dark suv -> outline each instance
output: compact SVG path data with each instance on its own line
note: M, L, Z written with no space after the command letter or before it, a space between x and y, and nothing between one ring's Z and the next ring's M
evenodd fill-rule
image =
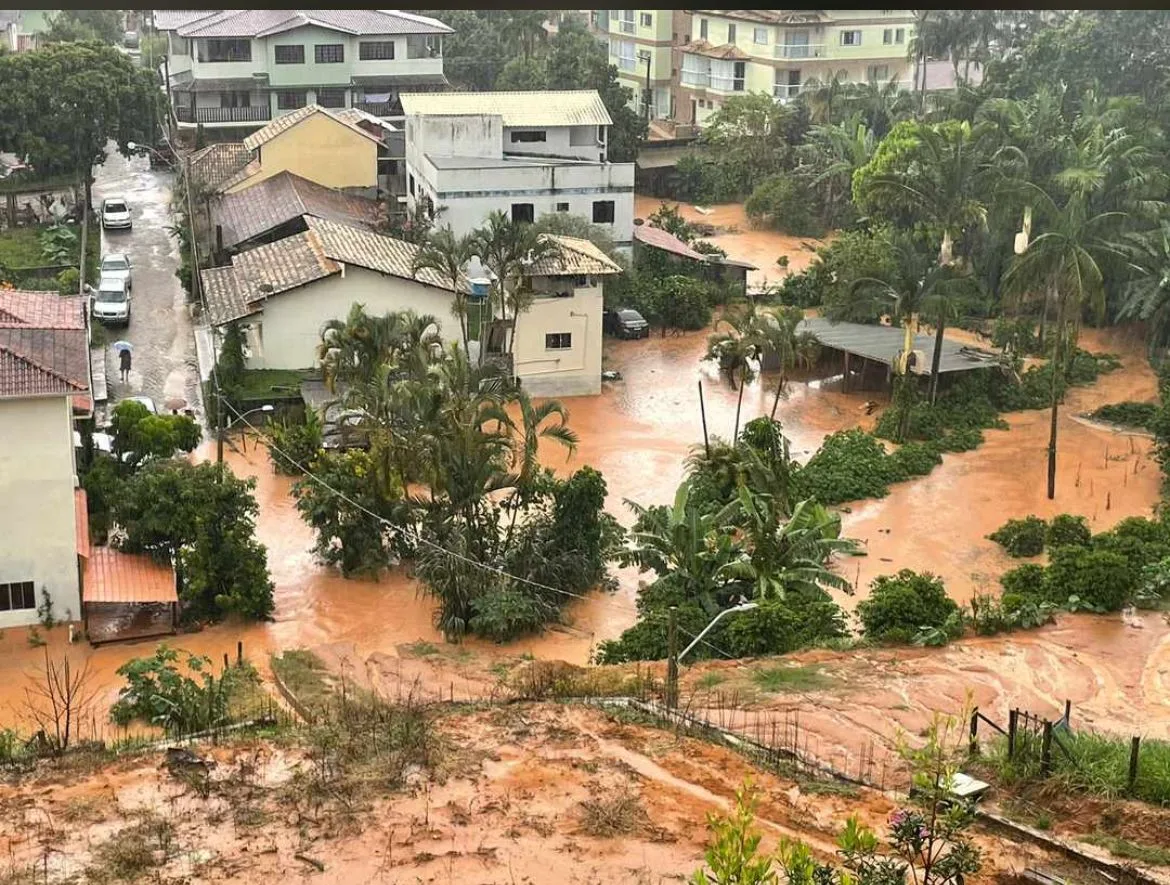
M638 311L627 309L610 310L605 312L603 318L603 327L606 332L619 338L630 339L649 338L650 328L648 323Z

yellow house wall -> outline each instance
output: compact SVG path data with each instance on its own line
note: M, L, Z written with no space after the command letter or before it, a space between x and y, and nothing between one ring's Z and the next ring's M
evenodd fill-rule
M377 143L322 113L316 113L301 121L260 147L259 151L260 171L246 180L228 189L228 193L240 191L283 171L287 171L327 187L336 188L371 188L377 186Z

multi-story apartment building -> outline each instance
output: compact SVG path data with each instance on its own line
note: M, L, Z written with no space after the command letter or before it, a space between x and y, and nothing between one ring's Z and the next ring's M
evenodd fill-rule
M169 39L164 71L175 120L180 129L200 126L229 129L236 138L283 114L314 104L327 108L357 108L382 118L401 117L400 92L423 92L448 86L443 73L442 37L453 30L435 19L391 10L258 10L198 11L158 10L152 14L156 31Z
M631 106L640 111L645 110L648 99L650 119L677 119L679 74L681 63L680 46L690 41L692 15L690 10L634 9L630 10L594 10L590 12L590 29L606 46L612 63L618 70L620 82L632 90Z
M690 43L681 47L679 120L701 123L729 97L740 93L766 91L782 102L794 97L811 81L826 82L835 75L848 82L887 82L894 78L911 87L914 66L907 59L907 48L912 37L913 17L912 10L693 10Z

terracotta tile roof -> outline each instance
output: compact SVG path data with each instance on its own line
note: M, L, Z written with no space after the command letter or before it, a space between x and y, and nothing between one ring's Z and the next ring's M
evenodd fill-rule
M85 565L82 597L83 603L178 603L174 571L170 566L158 564L147 555L126 553L107 546L93 546Z
M263 37L286 32L302 26L313 25L357 35L384 34L438 34L453 33L452 29L435 19L391 10L235 10L223 11L178 25L177 30L180 36L197 38L216 37Z
M599 248L589 240L559 235L544 235L543 239L553 242L558 248L554 253L542 258L528 267L526 273L532 276L581 275L607 275L621 273L623 268L612 260Z
M262 169L261 163L257 160L252 160L243 168L220 184L218 190L224 191L238 184L243 182L259 173Z
M442 289L450 288L439 274L429 269L421 269L417 275L413 273L413 263L419 247L411 243L348 225L309 216L306 220L309 228L319 239L324 254L337 261L356 265L388 275L409 279Z
M727 60L749 60L751 57L733 44L727 44L716 46L706 41L699 40L686 45L681 49L687 53L701 55L706 57Z
M226 194L212 204L212 223L222 227L223 245L229 249L303 216L310 215L368 228L378 224L379 204L374 200L348 195L284 171L242 191Z
M634 239L649 246L665 251L678 256L698 261L706 261L705 256L693 249L679 238L662 229L647 224L635 225L633 232Z
M613 120L596 90L565 90L553 91L405 93L399 96L405 115L432 115L447 116L486 115L501 116L503 125L508 127L590 125L611 125Z
M91 554L87 502L87 492L82 488L76 488L75 493L75 522L77 551L79 555L88 558Z
M378 138L360 127L355 122L339 117L328 110L315 104L311 104L277 117L265 126L247 137L242 144L251 152L304 120L318 113L323 114L368 139L378 142Z
M821 22L831 20L824 10L758 10L693 10L697 13L705 13L718 17L773 24L791 24Z
M217 10L204 10L200 11L186 10L154 10L152 14L154 27L160 31L174 30L185 25L188 25L201 19L217 14Z
M193 181L210 190L217 190L226 182L246 167L253 158L253 152L238 142L212 144L190 155L188 161Z
M64 298L54 292L34 292L0 289L0 398L61 394L88 393L90 370L88 338L85 318L86 298Z

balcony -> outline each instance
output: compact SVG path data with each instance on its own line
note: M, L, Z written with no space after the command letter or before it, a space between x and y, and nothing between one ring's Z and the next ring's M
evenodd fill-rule
M799 59L822 58L825 54L825 44L774 44L774 54L775 58L792 59Z
M684 69L681 74L681 81L682 85L695 88L709 88L711 85L711 78L709 73L693 71L689 71Z
M175 115L178 122L192 124L213 124L267 122L271 115L269 105L228 108L214 107L192 108L188 106L175 106Z
M403 116L403 111L400 102L396 100L377 102L360 101L355 100L352 107L381 118L394 118Z
M774 84L774 98L782 102L790 100L796 97L802 89L801 84Z
M744 78L719 77L713 74L710 78L710 88L715 91L724 92L741 92L745 91L745 82Z

